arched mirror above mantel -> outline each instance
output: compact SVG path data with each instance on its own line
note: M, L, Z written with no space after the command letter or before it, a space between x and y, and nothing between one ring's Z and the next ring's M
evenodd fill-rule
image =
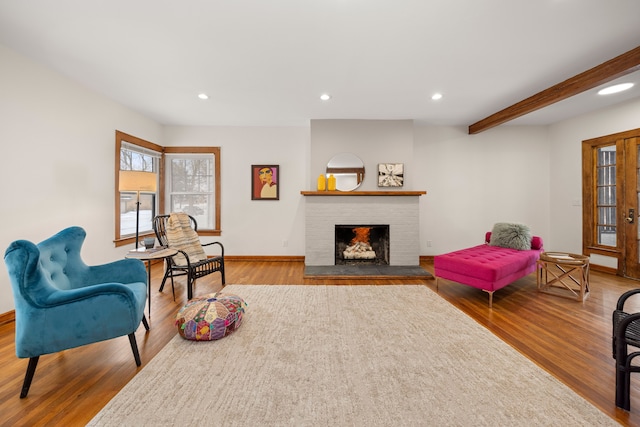
M332 174L336 179L336 190L341 191L352 191L358 188L364 179L365 173L365 169L362 160L352 153L340 153L331 158L326 167L326 175L327 177Z

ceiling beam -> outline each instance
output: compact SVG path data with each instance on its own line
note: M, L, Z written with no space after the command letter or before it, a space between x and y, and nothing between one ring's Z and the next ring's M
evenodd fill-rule
M563 100L633 72L640 70L640 46L584 72L555 85L479 121L469 126L468 130L469 134L476 134L517 118L534 111Z

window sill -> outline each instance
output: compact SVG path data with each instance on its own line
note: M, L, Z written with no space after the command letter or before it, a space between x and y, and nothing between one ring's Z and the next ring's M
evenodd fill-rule
M128 237L114 240L114 243L115 247L119 247L130 244L135 244L135 236L131 237ZM139 241L140 241L146 237L156 237L154 233L152 232L148 232L143 234L139 234Z

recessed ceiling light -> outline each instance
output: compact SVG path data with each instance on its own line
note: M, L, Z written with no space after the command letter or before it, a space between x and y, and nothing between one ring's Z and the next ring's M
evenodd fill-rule
M330 95L325 93L326 94L322 94L320 97L321 100L326 101L332 98L331 97Z
M198 95L198 99L199 98L203 100L207 100L209 98L207 94L203 93L201 93Z
M600 95L605 95L612 94L627 90L634 86L634 84L632 83L624 83L615 85L602 89L597 93Z
M440 93L436 93L432 95L431 99L434 100L438 100L442 98L444 96Z

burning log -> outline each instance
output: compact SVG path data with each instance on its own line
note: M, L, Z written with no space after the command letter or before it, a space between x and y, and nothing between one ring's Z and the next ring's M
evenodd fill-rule
M367 243L356 241L353 245L349 246L343 251L343 255L344 259L375 259L376 255L371 246Z

